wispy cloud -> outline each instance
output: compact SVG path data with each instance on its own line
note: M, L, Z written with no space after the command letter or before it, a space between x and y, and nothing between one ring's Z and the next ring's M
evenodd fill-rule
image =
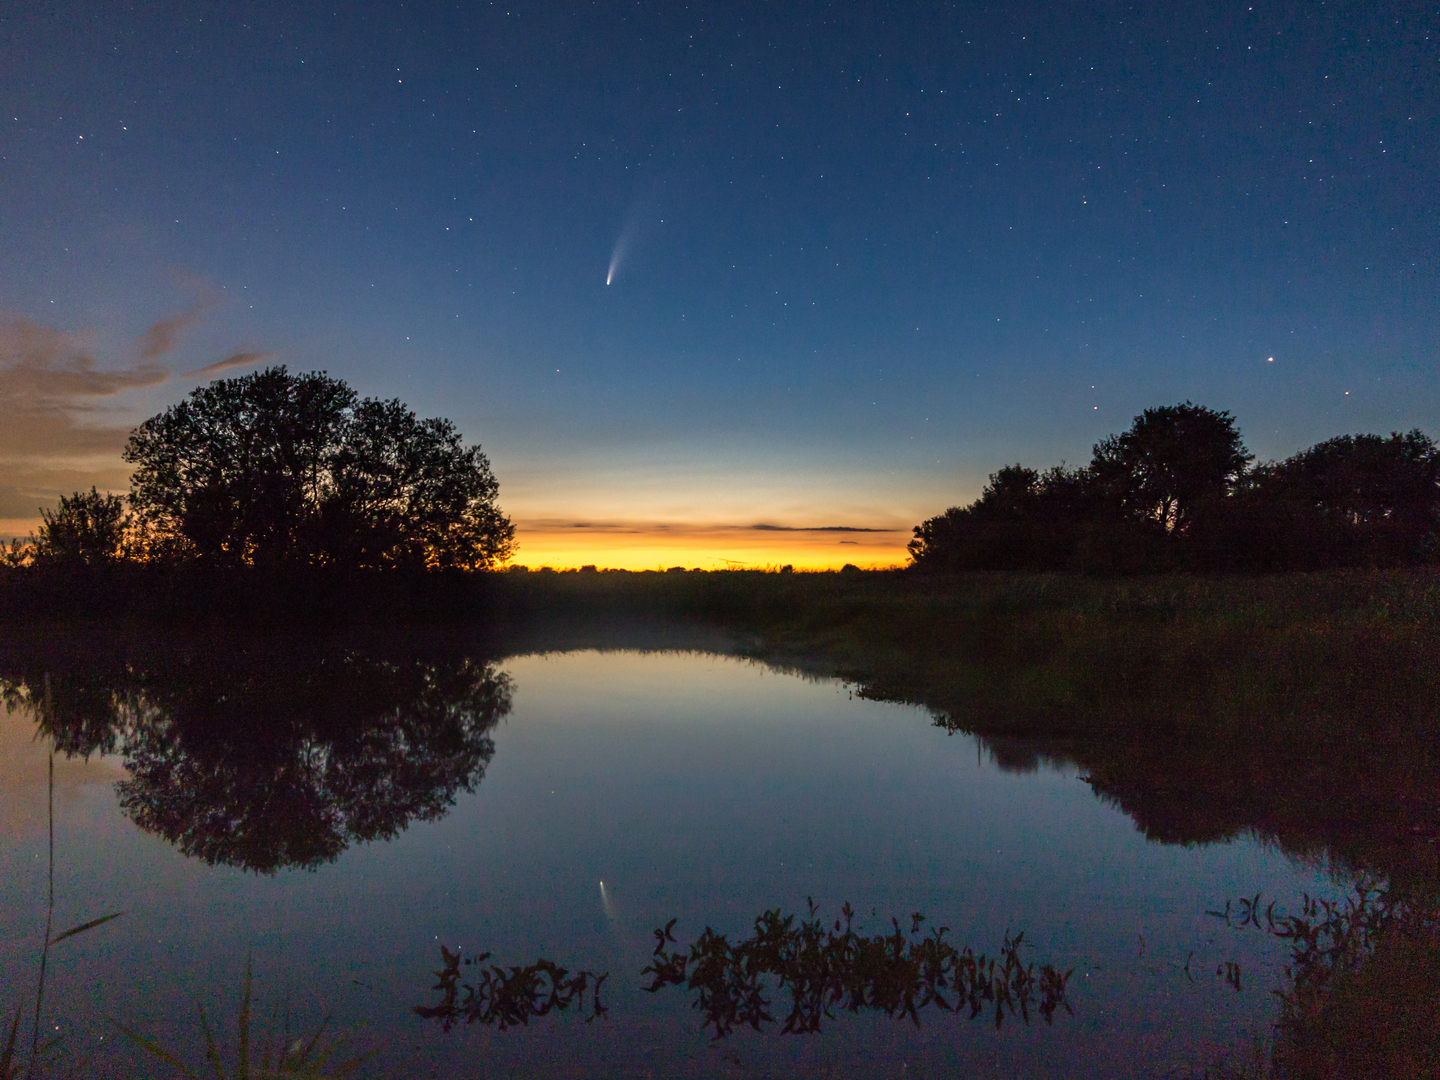
M94 335L51 327L19 315L0 312L0 539L35 527L38 506L53 503L59 494L93 486L111 490L124 489L129 471L119 457L132 428L120 396L167 382L171 373L156 361L174 350L182 330L200 321L219 298L201 283L181 283L202 292L202 299L177 314L151 324L135 342L135 363L103 368L94 356ZM204 376L261 362L274 354L259 352L237 352L188 374Z
M214 301L207 299L168 319L159 321L150 326L142 336L140 358L145 361L155 359L171 351L181 330L199 321L205 311L213 305Z
M128 430L104 424L80 424L79 417L104 412L106 400L128 391L158 385L169 377L165 368L145 362L129 367L101 370L89 350L88 335L63 331L16 316L0 316L0 412L6 419L0 427L0 461L16 458L34 459L58 454L72 457L120 447Z
M756 531L794 532L829 533L883 533L897 531L892 529L843 526L836 525L824 526L786 526L762 523L741 527Z
M116 398L128 392L161 384L169 378L167 370L152 361L172 345L176 331L196 316L193 310L150 327L141 338L140 361L130 365L102 369L93 354L92 334L63 330L12 314L0 314L0 459L0 532L22 532L33 525L39 506L53 502L59 493L95 485L104 488L123 486L126 471L119 457L131 425L116 421Z
M835 525L815 526L793 526L764 523L758 524L741 524L685 522L619 521L597 521L549 518L537 518L530 521L531 526L548 530L581 529L612 533L675 534L702 534L760 532L801 533L863 533L888 534L903 531L892 528Z
M212 375L231 369L251 366L272 358L277 354L270 352L236 352L228 357L198 369L183 373L185 377Z

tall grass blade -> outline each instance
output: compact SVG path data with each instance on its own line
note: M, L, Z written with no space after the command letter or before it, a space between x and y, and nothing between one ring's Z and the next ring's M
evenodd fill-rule
M251 994L253 957L247 957L247 964L243 988L242 1001L238 1022L238 1038L236 1080L249 1080L250 1074L249 1065Z
M110 1022L135 1045L178 1071L189 1080L199 1080L179 1059L152 1040L146 1038L113 1018L110 1018Z
M53 925L54 897L54 750L52 745L48 759L48 828L49 836L48 859L48 900L44 942L41 953L30 1054L25 1071L25 1080L32 1080L39 1053L39 1037L46 971ZM47 723L53 722L53 704L49 672L44 675L45 713Z
M203 1007L200 1007L199 1013L206 1045L205 1056L217 1080L226 1080L222 1065L220 1052Z
M52 939L51 944L55 944L68 938L85 932L120 917L126 912L121 911L101 917L68 929Z
M315 1050L331 1018L328 1014L323 1020L309 1041L293 1059L297 1063L303 1064L309 1061L311 1055ZM316 1062L317 1066L322 1063L330 1051L324 1050ZM282 1066L288 1060L286 1056L282 1054Z
M14 1064L14 1055L23 1005L16 1008L4 1050L0 1054L0 1080L12 1080L19 1075L18 1066Z

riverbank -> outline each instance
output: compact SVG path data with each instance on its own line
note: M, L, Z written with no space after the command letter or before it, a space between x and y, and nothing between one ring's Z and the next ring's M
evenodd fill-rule
M509 609L541 624L562 625L600 611L686 618L728 631L744 654L781 667L850 681L860 696L925 706L946 730L979 734L1000 764L1024 771L1047 757L1077 762L1099 796L1120 805L1152 839L1195 844L1252 832L1292 852L1413 881L1427 890L1440 876L1440 572L1428 569L1251 577L1187 576L1105 579L1066 575L983 574L932 578L908 573L508 574L502 583Z

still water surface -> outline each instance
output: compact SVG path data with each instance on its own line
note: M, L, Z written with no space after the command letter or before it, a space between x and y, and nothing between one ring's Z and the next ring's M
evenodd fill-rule
M945 734L923 709L857 699L838 681L806 679L715 652L575 650L513 657L469 675L485 702L457 737L444 703L425 700L444 679L422 678L410 711L435 717L366 755L313 737L274 771L288 778L261 791L253 770L226 771L265 731L241 732L202 765L168 756L166 722L192 706L156 690L126 698L132 733L143 713L161 734L127 752L55 759L56 930L120 909L122 919L54 947L46 995L47 1026L65 1032L65 1063L90 1075L121 1074L135 1064L103 1019L117 1017L199 1062L196 1000L232 1028L247 956L263 1008L287 1005L301 1027L330 1014L357 1046L379 1046L392 1075L487 1076L687 1075L984 1076L1189 1076L1266 1038L1285 957L1276 941L1227 929L1205 911L1257 892L1286 900L1341 891L1326 872L1248 838L1199 847L1152 843L1062 762L1006 771L974 737ZM845 1015L816 1037L745 1032L715 1043L703 1032L686 991L641 992L655 929L674 918L682 946L708 926L739 939L766 908L803 912L810 896L831 916L848 900L872 934L917 910L949 929L949 941L995 955L1006 932L1025 931L1024 958L1070 970L1070 1015L995 1024L930 1010L921 1023ZM6 1015L32 987L47 899L47 738L37 736L38 690L31 705L15 692L0 733L0 950ZM605 973L606 1016L588 1025L567 1014L504 1033L475 1025L444 1033L409 1010L430 1003L441 943L522 965L540 956ZM265 831L268 818L310 821L319 841ZM1217 971L1229 959L1244 971L1238 993Z

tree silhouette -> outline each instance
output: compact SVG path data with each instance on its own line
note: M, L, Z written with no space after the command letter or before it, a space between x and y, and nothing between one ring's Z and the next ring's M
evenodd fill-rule
M1421 562L1440 554L1440 450L1434 441L1417 429L1405 434L1340 436L1320 443L1278 464L1261 467L1253 479L1254 494L1271 518L1283 517L1285 540L1306 552L1312 565L1362 563L1377 565Z
M1145 410L1124 434L1110 436L1096 445L1090 470L1098 485L1125 519L1154 525L1169 535L1183 535L1204 505L1226 495L1241 478L1253 456L1245 449L1231 414L1188 403Z
M1043 472L1016 463L993 473L977 501L921 522L908 546L915 569L928 572L987 570L1078 570L1090 573L1130 573L1161 570L1279 571L1333 567L1411 565L1440 560L1440 446L1418 429L1404 434L1340 436L1318 444L1282 462L1248 468L1251 458L1229 413L1187 403L1144 410L1128 431L1101 440L1087 469L1055 467Z
M441 419L421 420L399 401L361 400L348 385L321 372L292 375L282 366L198 388L187 399L143 423L131 436L123 457L133 465L131 500L154 553L194 556L221 564L269 566L292 563L362 567L488 568L506 560L513 548L514 529L497 505L498 485L480 448L466 447L452 422Z
M1070 565L1080 532L1095 513L1095 489L1087 472L1057 466L1042 473L1019 464L1006 466L990 476L979 500L968 507L954 507L916 527L908 549L916 565L932 571L986 570L1063 569Z
M34 539L33 558L38 565L98 565L113 562L122 556L129 520L121 497L109 494L101 495L93 486L89 493L77 492L70 496L62 496L57 511L41 510L42 522L39 533Z

